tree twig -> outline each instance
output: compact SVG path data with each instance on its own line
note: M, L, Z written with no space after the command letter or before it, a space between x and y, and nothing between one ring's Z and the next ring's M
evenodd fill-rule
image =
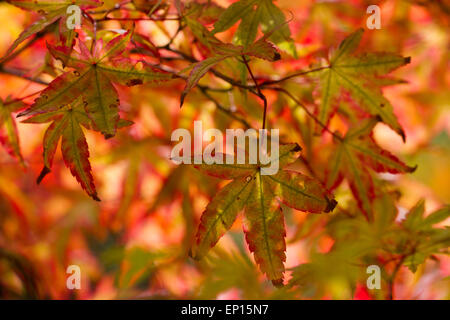
M255 85L258 95L263 102L264 106L263 116L262 129L264 130L266 126L267 106L267 99L263 93L262 92L260 86L259 86L257 81L255 78L253 73L245 56L246 55L242 55L243 61Z

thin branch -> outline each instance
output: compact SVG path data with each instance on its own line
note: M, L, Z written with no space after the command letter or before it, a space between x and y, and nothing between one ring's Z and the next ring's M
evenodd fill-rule
M290 97L293 101L303 109L307 114L309 116L327 132L329 133L335 138L340 141L343 141L343 138L334 132L332 131L316 117L315 117L313 113L310 112L306 106L288 91L286 89L279 87L271 87L267 89L269 89L281 92L285 94Z
M258 95L262 100L264 105L263 118L262 129L264 130L266 125L267 105L267 100L265 96L262 92L255 78L251 69L245 56L246 55L242 55L243 61L251 77L255 84L255 85Z
M228 83L233 86L248 90L248 91L257 96L259 96L257 92L254 89L256 88L253 86L248 86L241 83L231 78L212 68L210 71L212 74ZM199 62L199 61L189 55L186 54L178 50L174 49L169 46L165 46L161 47L157 47L160 49L166 50L171 52L177 54L186 60L190 62L195 63ZM164 60L163 56L162 59Z
M251 125L244 119L239 117L230 110L224 107L213 97L207 91L216 92L228 92L233 88L227 88L223 89L219 88L212 88L203 85L197 84L197 86L205 97L206 97L215 104L217 108L232 118L240 122L247 128L251 128ZM186 80L187 77L179 74L179 73L164 66L151 64L145 61L142 62L146 64L156 68L165 72L167 72L178 78Z
M123 6L131 3L133 1L123 1L125 2L115 4L115 6L109 9L100 10L96 11L94 10L90 11L86 11L90 14L100 14L105 13L105 16L115 11L119 10L134 11L139 11L135 9L125 8L121 6Z
M260 86L263 87L275 84L279 84L280 83L299 76L305 75L310 73L315 72L329 68L329 66L324 66L326 67L321 67L313 69L297 72L293 74L286 76L280 79L274 80L268 80L261 83Z
M13 68L7 67L0 65L0 73L2 73L12 75L21 78L37 83L45 85L48 85L48 82L44 80L37 78L31 77L24 74L25 73L21 71Z
M97 22L87 11L83 11L83 15L92 23L93 27L93 40L91 44L91 53L95 47L97 38Z
M177 21L181 20L181 17L175 17L169 18L171 17L155 18L127 18L129 17L122 18L106 17L105 15L105 17L95 20L99 22L104 21L108 21L112 20L119 21Z
M394 298L394 287L395 279L407 255L402 255L400 259L395 266L395 267L388 281L389 289L389 300L393 300Z
M42 89L43 90L39 90L30 94L28 94L25 96L8 101L4 103L4 105L8 105L16 102L21 101L25 99L29 98L38 94L42 92L44 90Z
M3 65L12 60L34 43L41 38L45 34L42 32L40 32L36 34L36 36L27 41L23 46L16 50L8 56L1 61L2 66Z
M240 117L239 117L230 110L229 109L224 107L213 97L207 92L207 88L206 88L202 86L198 86L198 87L204 96L206 97L215 104L217 108L232 118L241 123L247 128L251 128L251 125L244 119Z

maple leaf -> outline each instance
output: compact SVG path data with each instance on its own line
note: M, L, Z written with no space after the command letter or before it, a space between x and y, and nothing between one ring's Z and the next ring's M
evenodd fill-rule
M297 54L294 42L293 42L289 28L285 23L285 17L282 11L274 4L272 0L241 0L230 5L221 15L214 25L214 29L211 33L215 34L227 30L238 21L241 20L234 37L234 42L245 47L253 43L257 35L258 26L260 26L263 33L281 49L286 51L296 58Z
M9 3L25 10L31 11L35 11L42 15L39 19L24 30L8 49L3 59L7 58L21 43L31 36L43 30L48 26L59 20L60 22L60 28L61 40L68 48L72 47L75 34L74 30L68 30L66 27L66 11L68 6L75 5L79 6L82 10L86 9L95 8L100 6L104 3L97 0L55 0L51 1L43 0L8 0Z
M385 77L385 75L393 70L410 62L411 58L389 53L368 53L357 55L352 54L359 44L361 40L364 29L359 29L342 41L339 47L331 56L329 60L329 64L309 74L311 76L319 79L320 83L320 104L316 112L318 119L323 125L327 125L330 119L336 111L339 98L343 90L348 91L353 99L366 111L371 115L381 117L382 121L388 125L400 135L405 141L405 134L393 112L393 108L389 101L382 95L381 87L387 84L397 83L391 79Z
M220 178L234 180L221 189L207 206L202 216L194 244L191 250L191 256L197 259L202 258L218 241L225 232L230 229L240 211L244 209L245 215L245 223L244 230L250 251L254 253L255 261L271 281L277 286L282 285L283 281L285 254L285 237L284 218L278 199L288 206L299 210L318 213L332 211L337 203L318 181L307 177L297 172L284 169L273 175L261 175L261 164L202 164L193 166L209 175ZM296 160L301 149L297 144L292 143L280 146L278 161L279 167L283 168Z
M132 0L133 5L135 6L137 10L144 12L149 16L150 16L155 12L161 9L163 9L167 8L168 4L161 0Z
M4 101L0 98L0 142L6 149L8 153L12 156L17 158L23 165L23 159L22 155L20 151L19 138L17 130L16 124L11 114L23 108L25 105L22 101L18 100L12 100L8 99Z
M262 37L247 47L224 43L214 38L215 40L213 48L215 55L204 60L194 64L189 76L185 87L182 93L180 101L180 106L182 106L185 98L189 91L198 84L199 80L212 68L226 59L231 58L238 58L246 55L255 57L269 61L275 61L280 59L280 56L275 47L269 42L268 42L266 37Z
M119 98L112 82L118 83L130 86L147 82L156 82L169 80L173 76L142 63L123 57L117 57L125 48L130 39L131 32L127 32L114 38L103 47L103 43L101 39L96 43L92 55L84 44L80 42L80 52L74 51L69 57L64 49L47 45L50 52L55 58L66 61L66 66L75 69L64 73L54 79L27 110L22 112L17 116L33 116L23 122L32 123L48 122L56 117L60 121L55 121L48 129L44 138L44 167L38 179L38 183L49 173L59 137L63 138L62 149L65 162L84 190L94 199L98 200L88 158L88 148L80 125L101 132L107 138L114 136L117 129L131 124L130 121L120 119L118 111ZM68 125L74 128L71 133L61 128ZM59 114L64 111L65 117Z
M76 69L64 73L52 81L28 109L17 116L25 116L54 111L63 105L70 104L79 96L83 97L87 114L92 121L92 128L100 132L107 138L114 137L119 120L119 99L118 94L112 83L117 83L129 86L150 82L159 82L171 79L172 75L136 61L119 56L125 48L130 39L131 32L129 31L124 34L117 36L107 43L104 48L101 40L96 43L93 54L91 54L82 41L79 42L80 52L74 51L69 57L64 48L47 45L50 52L55 58L66 62L66 66Z
M358 125L350 129L342 140L339 141L329 162L330 166L326 174L326 186L331 190L337 187L344 177L348 180L351 190L357 201L358 205L365 215L371 219L373 216L373 209L372 202L375 197L375 191L371 174L368 168L376 172L386 172L394 174L401 173L410 173L415 171L416 167L410 167L403 163L398 158L387 151L380 148L376 143L371 135L372 129L381 119L377 117L373 117L363 121Z
M25 123L43 123L52 122L50 126L46 130L43 143L44 149L43 153L44 163L44 167L37 180L38 184L50 171L54 156L60 139L62 140L61 145L61 149L64 161L66 165L85 191L95 200L100 201L97 194L90 166L88 146L81 125L87 129L91 128L91 120L87 115L84 108L84 104L81 98L77 98L73 103L52 111L35 115L23 121Z
M399 249L407 253L403 263L406 266L413 272L416 272L418 266L423 263L427 259L434 254L448 254L450 245L450 228L448 225L443 228L433 226L442 222L450 217L450 206L446 205L424 217L425 209L425 200L420 200L406 215L397 231L389 241L396 240L396 244L393 249L398 252Z

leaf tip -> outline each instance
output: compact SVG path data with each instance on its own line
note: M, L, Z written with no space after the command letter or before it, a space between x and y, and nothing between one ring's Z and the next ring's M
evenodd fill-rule
M337 205L338 202L334 199L328 200L330 199L326 198L327 203L327 207L326 207L324 212L327 213L332 212Z
M399 129L398 134L399 132L399 134L402 138L403 143L407 142L406 141L406 136L404 131L402 130L404 129Z
M113 135L115 134L108 133L103 133L105 139L107 140L115 136Z
M28 114L28 110L28 109L21 112L16 115L16 118L19 118L27 115Z
M276 52L275 53L273 59L273 61L277 61L281 59L281 57L280 53Z
M297 152L302 151L302 149L296 142L295 145L293 149L292 150L293 152Z
M50 168L49 168L45 166L44 166L41 172L36 180L36 183L39 185L45 176L51 172Z
M184 103L185 98L186 94L187 93L183 92L180 98L180 109L181 109Z
M410 173L412 173L416 171L418 167L418 165L413 166L415 167L408 167L408 168L407 172Z

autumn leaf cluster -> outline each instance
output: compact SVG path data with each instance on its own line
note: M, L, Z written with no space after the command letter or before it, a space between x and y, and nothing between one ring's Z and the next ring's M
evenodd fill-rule
M216 270L205 277L200 296L218 288L239 287L251 297L252 290L264 296L259 271L277 288L284 299L302 296L325 297L329 291L328 278L344 279L354 291L364 281L360 265L381 264L387 266L383 278L388 290L372 297L379 298L393 297L395 279L402 265L413 271L448 251L450 240L449 227L442 227L450 213L444 201L436 201L430 211L421 199L407 200L408 208L404 208L398 181L420 169L417 158L405 156L379 139L381 129L400 147L416 136L398 105L405 104L399 94L386 94L386 90L408 90L410 79L400 79L396 73L411 75L415 57L415 51L370 45L379 37L375 31L365 32L362 23L347 23L341 11L350 12L347 4L289 4L294 12L285 9L286 1L260 0L225 1L228 5L213 1L144 1L54 0L8 0L6 6L22 9L34 20L9 44L0 61L0 72L21 79L40 89L27 95L16 92L0 100L0 142L27 175L36 178L39 192L62 181L57 150L59 143L63 162L84 193L97 202L104 229L95 233L132 241L133 234L126 229L147 215L179 209L183 220L182 243L176 250L160 253L138 247L120 251L121 272L117 277L119 285L128 288L145 274L164 270L173 262ZM280 151L276 160L279 170L275 175L261 175L262 164L200 164L175 166L167 155L173 144L171 132L181 126L191 131L193 122L199 119L224 131L228 129L280 129ZM33 127L46 129L41 134L39 172L28 168L31 157L24 155L22 143L28 139L17 126ZM311 247L308 262L286 268L289 244L305 241ZM121 162L128 163L123 182L107 181L100 167ZM244 229L244 240L236 240L240 257L223 251L221 239L236 236L236 225ZM82 26L74 30L66 25L69 5L77 5L82 11ZM40 58L39 67L24 73L17 65L28 51ZM246 269L244 284L221 263ZM444 89L446 79L437 68L434 84ZM439 23L446 24L439 7L429 7ZM315 250L318 240L329 242L329 249ZM343 21L342 25L328 25L323 17ZM112 199L108 188L120 188L120 195ZM162 229L171 229L171 223L161 218ZM306 22L299 27L297 13ZM221 273L230 281L216 280ZM0 193L16 198L0 187ZM334 37L332 28L337 28L341 31ZM439 36L436 30L433 40L438 43ZM14 257L5 251L4 257Z

